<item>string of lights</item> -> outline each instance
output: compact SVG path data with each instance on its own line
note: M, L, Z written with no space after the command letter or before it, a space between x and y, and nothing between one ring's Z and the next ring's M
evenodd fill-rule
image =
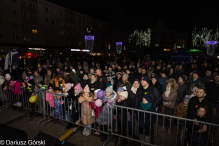
M129 44L131 40L136 36L136 45L140 45L140 48L142 43L144 47L145 46L149 46L148 45L150 42L151 29L149 27L148 31L144 31L143 33L141 29L141 32L137 31L136 29L133 34L129 35L129 39L128 37L129 42Z

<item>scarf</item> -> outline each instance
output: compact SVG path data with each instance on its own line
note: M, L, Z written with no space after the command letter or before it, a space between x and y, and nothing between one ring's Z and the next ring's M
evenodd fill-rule
M133 87L135 86L132 86L131 90L135 95L137 91L137 89L140 87L135 88Z
M141 107L145 110L146 110L150 109L152 104L150 103L152 102L148 102L147 104L144 104L142 101L141 103Z
M91 84L95 83L95 81L92 82L91 80Z
M166 88L165 95L167 97L169 97L170 91L171 88Z
M184 102L181 103L186 107L188 106L188 104L184 104Z
M59 87L59 81L56 77L55 79L55 86L58 87ZM65 82L63 78L62 83L64 87ZM56 93L60 90L55 90L55 94Z

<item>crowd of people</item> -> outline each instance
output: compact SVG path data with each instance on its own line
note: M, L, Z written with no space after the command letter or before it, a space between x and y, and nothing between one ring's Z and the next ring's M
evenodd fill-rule
M81 122L86 126L83 131L83 135L87 136L91 135L91 126L94 122L99 126L101 131L107 131L107 125L111 125L112 117L117 120L118 130L118 134L126 136L134 131L134 138L137 134L135 128L138 122L139 129L139 139L144 142L153 143L154 132L153 125L157 119L155 114L152 114L134 111L134 113L120 107L120 106L153 112L211 123L213 108L216 108L217 114L217 124L219 124L219 67L219 60L215 59L211 60L200 60L196 62L188 62L166 61L152 59L146 57L142 59L134 60L130 58L86 58L62 58L57 57L52 59L50 58L30 59L28 66L19 65L19 68L24 67L23 71L20 75L12 68L3 71L0 80L2 92L6 91L10 87L11 92L17 95L17 101L14 106L22 107L22 93L30 95L36 95L39 90L44 91L46 95L46 100L50 106L55 110L50 112L59 118L59 124L64 122L60 119L63 115L70 121L80 123L77 109L81 109ZM189 121L186 125L189 130L189 134L193 136L192 144L196 145L201 139L201 145L206 145L209 128L210 126L196 122L192 131L193 123ZM158 131L163 131L166 127L168 136L173 125L175 119L166 118ZM30 120L34 118L35 114L35 106L39 108L41 103L42 97L38 94L36 103L31 103L32 112L28 115ZM106 91L102 99L102 107L96 107L94 103L97 99L97 94L99 90ZM101 141L107 140L107 134L96 131L95 135L101 135ZM73 99L79 102L77 103L66 104L66 99ZM178 124L179 128L185 127L185 122L180 119ZM72 84L72 88L61 89L66 84ZM65 100L61 96L62 93L69 93ZM63 105L67 105L66 111L64 114ZM127 145L128 141L124 140L123 145ZM70 123L66 128L74 126ZM26 88L22 91L20 87ZM56 96L49 93L56 93Z

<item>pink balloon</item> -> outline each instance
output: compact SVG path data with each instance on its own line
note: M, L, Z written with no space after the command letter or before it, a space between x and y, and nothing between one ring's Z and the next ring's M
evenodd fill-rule
M95 102L95 104L97 107L101 107L102 105L102 101L99 99L98 98Z

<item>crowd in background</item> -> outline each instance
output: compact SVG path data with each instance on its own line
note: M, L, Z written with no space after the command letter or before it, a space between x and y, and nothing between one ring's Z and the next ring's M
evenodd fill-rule
M132 133L133 128L132 123L139 122L138 126L141 127L139 132L140 136L140 140L153 143L153 125L157 119L156 116L141 112L132 114L133 113L119 107L115 108L116 105L165 114L185 118L193 119L206 122L212 122L212 114L213 108L216 108L217 114L217 124L219 124L219 76L218 72L219 66L219 60L215 59L207 60L203 59L189 62L173 61L152 59L146 57L135 60L127 57L109 58L88 58L83 57L65 58L56 57L54 58L47 58L31 59L27 62L25 67L23 60L20 60L17 70L12 67L10 73L9 69L3 71L4 65L4 61L0 66L0 72L2 76L0 80L2 90L5 91L10 87L11 91L18 96L17 102L13 106L22 107L22 90L18 87L25 87L24 94L35 95L39 90L47 88L45 92L47 101L50 107L54 107L54 111L50 113L61 118L71 113L71 118L67 119L78 123L77 104L72 104L71 108L66 105L66 113L63 113L63 105L66 104L66 100L71 98L76 99L81 106L86 107L81 112L81 122L88 127L83 129L83 135L88 137L91 133L90 127L94 122L94 118L96 118L96 122L99 126L101 130L107 130L108 121L111 122L111 119L108 120L108 115L114 115L114 119L117 119L118 126L123 128L122 132L120 127L117 132L127 136L126 133ZM192 132L193 123L187 123L190 136L193 132L193 143L196 144L199 142L199 134L201 131L201 145L206 143L209 129L207 125L195 123L194 128ZM105 91L101 107L97 107L91 102L97 100L97 92L101 90ZM170 129L173 125L174 120L169 118L165 118L164 125L157 131L162 131L165 126L167 129L167 133L169 136ZM36 102L31 104L32 110L29 116L30 121L35 115L35 105L39 108L42 98L39 94ZM73 88L60 89L65 84L71 84ZM184 125L184 121L180 120L177 124L181 129ZM107 134L101 134L101 141L107 140ZM69 94L65 100L61 97L62 92ZM112 113L108 112L107 108L113 108ZM50 93L55 93L59 95L55 97ZM123 145L125 145L129 142L125 139ZM84 114L89 113L94 110L94 114ZM64 123L60 118L58 123ZM130 131L125 131L128 125ZM75 125L69 124L67 128ZM94 133L100 135L99 131ZM12 85L12 81L15 83Z

